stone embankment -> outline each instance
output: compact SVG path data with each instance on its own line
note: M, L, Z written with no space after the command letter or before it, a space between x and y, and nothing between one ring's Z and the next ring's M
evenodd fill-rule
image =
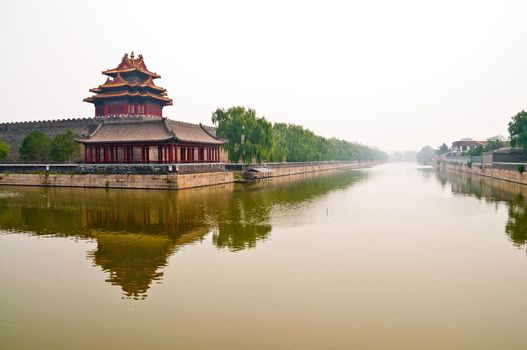
M234 182L233 172L215 172L211 173L178 174L156 175L112 174L52 174L48 173L34 174L10 174L0 173L0 185L38 186L77 187L110 188L162 189L181 189L230 183Z
M441 162L433 166L447 170L460 172L473 174L491 178L496 179L507 181L520 184L527 185L527 172L522 173L516 169L512 169L493 167L488 167L477 165L469 166L465 164L457 164Z
M212 171L207 171L187 173L161 171L157 173L144 173L84 173L76 171L68 171L68 173L59 173L60 166L45 166L37 172L25 172L20 169L8 168L4 169L0 168L0 185L39 186L111 188L158 189L174 190L231 183L235 181L234 170ZM283 176L340 169L355 169L369 167L378 163L368 162L315 162L311 163L300 163L270 164L266 165L272 170L272 177ZM173 171L182 170L174 165Z

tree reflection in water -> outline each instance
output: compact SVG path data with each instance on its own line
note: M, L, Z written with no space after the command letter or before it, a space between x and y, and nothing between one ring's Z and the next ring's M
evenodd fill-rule
M335 190L345 188L365 178L368 173L359 171L338 171L330 173L287 177L278 179L270 183L259 183L247 186L241 186L233 184L180 191L156 191L50 188L0 188L0 230L43 236L57 236L92 240L97 243L97 248L88 253L88 258L108 274L107 282L121 287L126 298L143 299L152 283L161 281L168 258L182 246L198 242L212 232L212 241L217 248L235 251L255 247L258 241L267 239L271 231L273 210L278 207L291 208Z
M498 204L503 203L507 205L508 209L508 219L505 227L505 231L515 246L522 247L527 244L527 186L499 180L458 172L450 172L442 170L436 170L436 177L441 184L445 184L450 183L452 193L456 194L473 196L479 199Z

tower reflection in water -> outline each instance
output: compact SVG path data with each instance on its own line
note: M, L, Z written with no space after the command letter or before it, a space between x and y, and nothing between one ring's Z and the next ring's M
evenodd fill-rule
M40 236L70 237L97 241L97 248L88 253L88 258L108 274L107 282L121 286L125 298L144 299L152 283L159 282L163 279L163 267L167 265L168 258L183 246L200 241L210 233L215 247L233 252L255 247L258 241L266 240L272 229L273 209L292 210L316 197L322 196L334 190L345 188L366 178L368 172L352 171L339 171L331 173L296 176L278 179L272 182L243 186L233 184L173 192L163 191L45 188L23 188L5 187L0 189L0 230Z
M449 172L441 170L436 170L436 176L439 182L444 186L450 184L451 191L455 194L472 196L484 201L497 204L502 203L507 205L508 213L508 219L505 228L506 233L514 245L520 247L525 247L527 242L527 186L499 180L458 172Z

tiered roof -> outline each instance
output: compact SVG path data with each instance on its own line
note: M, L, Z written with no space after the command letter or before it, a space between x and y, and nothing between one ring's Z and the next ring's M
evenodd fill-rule
M161 78L158 74L148 70L144 62L143 56L139 55L136 59L133 51L130 56L124 55L121 62L116 68L103 71L102 73L109 76L105 83L95 88L88 90L96 95L84 99L85 102L95 103L99 101L125 97L131 97L155 100L163 106L172 105L172 99L169 98L165 89L154 84L153 79Z
M224 144L226 142L213 136L210 131L211 127L172 120L164 118L126 118L109 119L103 120L94 132L87 137L77 140L83 143L113 143L158 142L166 142L170 141L188 143L196 143L218 145Z

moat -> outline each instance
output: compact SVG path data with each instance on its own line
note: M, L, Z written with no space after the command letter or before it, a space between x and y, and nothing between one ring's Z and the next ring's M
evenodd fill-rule
M527 186L467 174L439 171L403 163L387 164L360 170L341 170L280 178L246 186L231 184L177 191L19 187L0 187L0 349L138 349L142 348L217 349L525 349L524 325L527 321Z

